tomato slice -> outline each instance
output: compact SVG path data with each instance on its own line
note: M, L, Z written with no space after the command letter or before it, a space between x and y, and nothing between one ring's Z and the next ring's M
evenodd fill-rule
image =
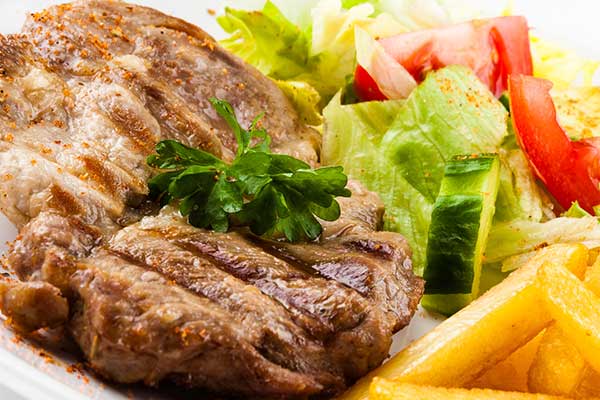
M567 209L576 201L587 211L594 214L593 206L600 205L600 138L593 138L572 142L558 123L554 104L550 94L552 82L528 76L519 75L510 77L509 82L511 113L518 140L536 174L563 208Z
M524 17L510 16L470 22L434 29L406 33L379 40L386 52L405 68L418 82L423 80L428 71L456 64L470 67L495 95L500 96L507 88L507 79L510 74L518 74L531 75L533 71L527 21ZM366 97L361 99L372 100L381 94L377 86L377 76L367 78L363 75L368 73L358 66L355 76L356 93L364 93Z
M355 90L358 98L364 101L382 101L388 98L380 91L379 87L375 81L364 68L358 65L355 74L354 80Z

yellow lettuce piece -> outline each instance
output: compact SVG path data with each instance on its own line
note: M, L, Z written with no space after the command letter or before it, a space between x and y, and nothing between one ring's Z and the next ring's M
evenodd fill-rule
M556 88L562 89L570 87L580 79L582 85L587 86L591 85L593 77L600 66L600 61L592 60L584 58L573 52L536 36L531 36L531 46L534 70L534 75L541 78L547 79L553 82Z
M600 87L588 86L583 87L572 87L564 89L556 89L552 91L552 95L557 111L558 118L561 125L566 132L571 138L576 140L596 136L600 136Z

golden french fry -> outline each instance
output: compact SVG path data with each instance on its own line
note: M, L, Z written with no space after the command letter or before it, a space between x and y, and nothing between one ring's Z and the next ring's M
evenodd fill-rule
M528 392L528 373L538 350L543 335L543 331L532 340L513 353L506 359L502 361L487 371L480 377L465 386L468 388L482 388L509 391Z
M565 400L568 398L546 395L492 390L488 389L475 389L443 388L427 386L420 386L412 384L395 382L379 378L374 378L370 387L369 400Z
M596 371L600 373L600 299L569 271L558 264L545 263L538 272L538 286L548 311L555 320L557 325L562 331L565 338L578 349L580 354Z
M565 266L578 275L583 275L587 262L587 250L585 246L576 244L550 246L542 249L525 266L511 274L508 278L422 338L418 340L361 380L339 398L346 400L367 399L370 381L375 377L401 380L405 382L418 383L454 387L463 385L475 379L488 369L505 359L517 349L527 343L551 322L551 318L544 308L535 284L537 271L540 266L546 263L554 263Z
M584 280L586 287L596 294L598 296L600 296L600 259L597 259L595 263L590 267L586 271Z
M570 396L574 396L584 382L585 377L590 375L585 360L574 345L567 340L558 326L554 324L546 330L538 351L529 372L528 386L531 392ZM600 296L600 260L598 260L586 271L585 282L586 287L596 294Z
M580 399L584 399L592 397L600 397L600 374L587 365L584 374L584 376L578 387L573 394L572 398Z
M539 349L529 372L528 386L530 391L537 393L541 393L570 396L576 390L583 378L586 367L586 363L575 346L568 342L565 338L561 329L553 323L546 331Z

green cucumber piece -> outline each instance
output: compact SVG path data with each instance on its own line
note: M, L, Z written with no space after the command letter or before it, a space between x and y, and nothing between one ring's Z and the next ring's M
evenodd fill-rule
M475 156L457 156L447 163L440 190L433 209L427 248L427 261L423 276L426 282L425 296L422 303L425 308L446 315L451 315L465 306L478 296L479 290L483 255L493 218L499 185L500 162L497 154L484 154Z

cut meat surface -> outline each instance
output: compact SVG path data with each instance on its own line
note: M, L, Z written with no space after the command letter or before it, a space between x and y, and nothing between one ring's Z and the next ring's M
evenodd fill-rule
M117 382L156 385L166 379L225 395L242 395L263 398L301 398L334 395L381 363L387 357L393 334L409 322L423 292L423 281L412 274L410 250L402 236L380 231L384 209L379 197L355 182L349 182L353 197L339 199L342 215L336 222L323 222L324 231L317 242L293 244L259 238L242 229L219 233L191 227L173 207L161 209L147 198L147 181L155 172L145 162L159 140L172 139L210 152L228 161L236 151L234 134L208 103L213 96L231 102L242 125L247 125L264 111L263 125L273 139L273 151L290 154L317 167L320 138L315 130L302 124L290 103L272 81L224 50L200 28L151 9L116 1L89 0L58 6L31 15L21 34L0 37L0 208L21 230L7 258L19 281L0 281L0 307L22 331L64 325L94 370Z
M257 115L265 112L264 126L272 137L274 150L291 154L315 165L319 140L316 131L303 125L289 102L274 83L218 46L212 38L196 26L147 8L111 1L85 1L55 7L31 15L21 35L0 36L0 130L0 176L5 181L0 198L0 207L15 224L21 226L40 212L55 209L61 213L82 216L87 222L108 227L116 222L131 208L138 207L147 193L146 181L153 172L144 161L159 140L172 139L209 151L222 158L232 159L236 146L233 132L212 108L208 99L215 97L229 101L234 107L240 122L247 127Z
M101 254L89 261L85 269L73 275L72 284L81 297L70 325L75 337L95 369L106 376L121 382L143 381L149 384L155 384L167 375L173 375L191 385L202 386L219 392L228 391L240 393L269 395L312 394L324 388L309 375L291 371L267 360L252 343L254 338L243 322L234 318L207 298L196 296L180 287L169 284L168 280L158 274L112 256Z

